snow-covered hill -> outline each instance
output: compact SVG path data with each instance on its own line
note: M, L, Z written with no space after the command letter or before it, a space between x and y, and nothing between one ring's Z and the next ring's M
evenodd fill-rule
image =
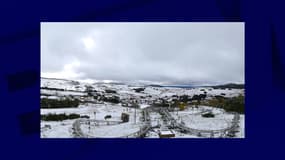
M148 82L147 84L141 83L131 83L129 84L116 82L116 83L112 82L104 83L103 82L97 83L93 83L83 82L68 80L59 79L41 78L41 89L42 87L41 93L45 93L49 92L52 94L56 93L66 95L70 94L71 95L85 95L81 94L75 92L85 92L88 87L93 87L91 88L99 93L104 94L106 90L112 90L116 92L115 96L116 95L123 99L131 96L135 98L143 97L146 98L152 96L158 98L162 98L176 96L187 95L191 96L199 94L204 94L206 93L209 97L218 95L222 95L225 97L232 97L237 96L240 94L244 94L244 89L214 89L210 87L204 87L186 88L164 87L160 87L150 86ZM47 89L60 89L64 91L47 91ZM136 88L144 88L144 90L140 92L135 91ZM66 94L62 92L70 92Z

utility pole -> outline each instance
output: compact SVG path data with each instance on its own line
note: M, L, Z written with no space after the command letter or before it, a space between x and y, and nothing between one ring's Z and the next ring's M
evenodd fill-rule
M177 112L177 116L178 116L178 112L180 105L179 107L180 103L178 106Z
M136 125L136 111L137 105L133 100L132 105L133 106L135 110L134 118L134 122Z
M135 112L134 121L136 125L136 107L135 109Z

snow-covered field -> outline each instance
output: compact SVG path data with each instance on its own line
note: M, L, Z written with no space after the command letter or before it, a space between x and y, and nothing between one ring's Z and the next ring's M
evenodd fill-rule
M115 125L105 125L93 126L89 128L89 125L82 125L82 128L81 128L84 132L93 137L104 138L109 138L124 137L132 134L139 131L141 124L132 122L127 122L129 123L123 123Z
M209 98L218 95L222 95L225 97L234 97L240 95L244 95L244 89L215 89L207 87L189 88L162 87L144 86L144 90L138 93L134 90L143 86L131 86L124 84L96 83L77 82L68 80L50 79L42 78L41 86L46 88L41 90L41 98L56 99L60 99L60 97L79 96L81 100L81 96L87 97L86 86L92 87L96 92L93 94L109 97L115 96L119 97L122 102L116 104L107 102L102 102L92 97L89 101L81 101L80 105L76 108L62 108L50 109L41 108L41 115L56 114L78 114L81 116L88 116L90 119L83 119L79 126L81 131L89 137L103 138L120 137L125 137L140 133L146 128L148 129L146 133L142 135L147 138L158 138L162 128L167 128L170 122L166 122L165 118L159 111L153 111L149 112L150 123L148 123L143 115L144 110L150 107L155 107L151 104L158 100L164 99L170 102L174 97L184 95L192 96L206 93ZM183 123L188 128L199 130L221 130L231 126L235 114L226 112L222 109L206 106L198 106L197 108L190 105L184 110L169 112L172 117L179 123ZM76 137L73 124L79 119L55 121L41 121L41 138L69 138ZM199 138L196 134L183 133L178 129L175 128L170 130L175 134L175 138ZM241 138L245 137L244 130L245 126L244 115L240 115L239 126L239 132L236 133L236 137ZM202 117L201 114L211 111L216 117L208 118ZM121 116L123 112L129 115L129 121L122 123ZM134 99L139 106L138 110L132 106ZM106 93L106 90L111 90L116 93ZM57 89L64 89L64 91L54 90ZM128 107L122 105L128 103ZM111 116L106 120L106 116ZM116 125L111 123L116 121Z
M90 117L90 119L95 120L100 120L105 121L104 117L107 115L112 115L107 121L121 121L121 113L126 113L130 115L130 122L117 125L111 125L93 126L90 136L91 135L95 137L113 137L122 136L130 134L139 130L140 124L139 122L141 117L141 110L139 109L129 108L123 107L119 105L105 104L89 104L87 105L82 105L77 108L71 108L49 109L41 109L41 115L54 114L61 114L65 113L65 114L69 115L73 113L79 114L82 116L86 115ZM75 120L65 120L61 122L51 121L41 121L41 137L44 138L48 137L53 138L59 137L57 138L67 137L65 138L73 137L72 132L72 125ZM90 132L87 125L82 124L82 129L85 133ZM43 126L50 125L51 129ZM134 119L136 116L136 125ZM126 130L129 128L131 130Z
M233 119L234 115L229 113L224 112L224 110L216 108L205 106L199 106L199 108L190 107L183 111L173 112L171 112L172 116L176 118L178 120L185 123L185 125L189 127L194 129L205 130L217 130L226 128L230 126L231 124L231 120ZM211 118L206 118L201 116L201 114L206 111L211 111L214 115L215 113L215 117Z
M61 91L49 90L41 89L41 94L53 95L60 96L68 96L72 95L75 96L83 96L88 94L80 92L68 91Z
M71 138L73 137L72 130L72 124L73 124L75 120L65 120L61 122L55 121L41 121L41 138ZM49 125L50 127L50 128L48 127Z

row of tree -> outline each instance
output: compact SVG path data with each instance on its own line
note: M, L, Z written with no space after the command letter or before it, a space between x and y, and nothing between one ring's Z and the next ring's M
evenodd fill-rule
M41 120L46 121L61 121L69 119L75 119L80 118L80 115L78 114L71 114L67 115L64 113L62 114L53 114L41 115Z
M41 101L41 108L71 108L78 107L80 102L79 100L75 99L74 100L68 99L54 99L42 98Z
M238 95L240 96L229 98L228 98L221 96L217 96L214 98L205 102L205 104L211 106L219 108L223 108L225 111L230 112L237 112L243 114L244 114L245 110L245 100L243 95Z

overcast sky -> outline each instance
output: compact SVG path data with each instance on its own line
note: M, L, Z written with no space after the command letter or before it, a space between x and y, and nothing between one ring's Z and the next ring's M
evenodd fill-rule
M179 84L205 84L226 83L233 82L244 83L244 23L41 23L41 77L47 77L62 78L78 80L90 79L103 80L139 80L158 81Z

